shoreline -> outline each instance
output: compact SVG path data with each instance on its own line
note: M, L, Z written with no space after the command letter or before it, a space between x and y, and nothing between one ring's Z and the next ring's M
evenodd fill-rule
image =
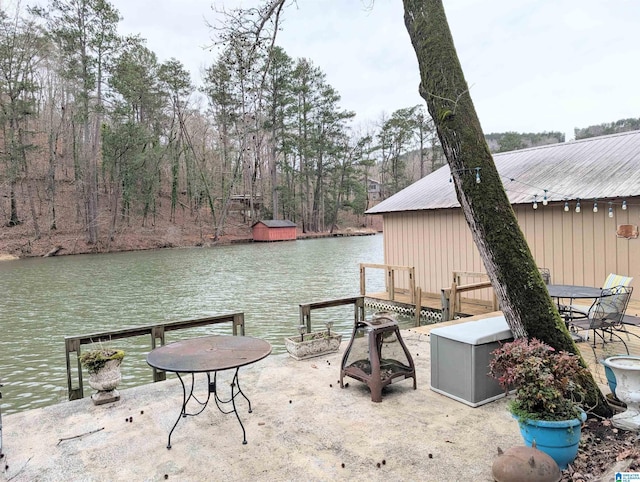
M205 241L201 238L194 239L188 236L168 241L164 238L145 236L131 236L123 243L104 247L87 245L83 242L79 242L77 238L69 239L54 239L49 236L48 241L43 237L39 246L27 240L28 250L22 249L20 255L16 254L16 249L7 249L6 245L0 248L0 262L39 257L68 256L83 254L103 254L173 248L206 247L224 246L228 245L254 243L253 237L244 235L223 235L217 241L209 240ZM366 236L379 234L383 231L367 228L360 229L354 228L348 228L334 232L304 233L299 231L296 240L302 240L333 237ZM284 241L271 241L275 242L286 242Z

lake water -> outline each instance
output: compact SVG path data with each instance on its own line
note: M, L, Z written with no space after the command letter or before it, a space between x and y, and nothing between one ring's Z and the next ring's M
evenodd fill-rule
M291 242L242 244L209 248L172 249L111 254L66 256L0 262L0 383L3 384L2 413L21 411L67 400L66 367L64 353L64 337L107 331L114 329L244 311L246 334L266 339L272 344L274 353L285 352L283 338L297 333L300 303L359 295L359 263L383 263L382 235L314 239ZM113 341L127 352L123 365L123 388L152 382L152 373L144 359L150 347L150 336ZM334 320L333 330L349 337L353 322L353 306L346 306L312 313L313 329L322 329L326 320ZM167 333L167 342L200 333L231 333L230 325L217 326ZM367 270L367 292L384 291L384 270ZM85 397L92 390L85 384ZM402 322L408 326L412 321L408 318Z

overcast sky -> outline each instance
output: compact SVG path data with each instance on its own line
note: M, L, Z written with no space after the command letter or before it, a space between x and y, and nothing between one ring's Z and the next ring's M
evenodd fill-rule
M511 131L524 132L561 131L571 140L574 128L640 116L640 0L444 0L449 23L475 106L485 133ZM370 0L300 0L286 10L284 28L277 41L291 57L307 57L325 72L328 81L342 96L342 107L356 112L358 122L375 121L397 109L423 103L417 92L418 70L414 52L404 25L402 0L376 0L369 9ZM172 57L181 60L199 83L201 68L213 63L214 55L203 47L210 45L212 33L204 21L215 22L214 5L230 8L256 3L252 0L111 0L123 16L120 33L139 33L162 62Z

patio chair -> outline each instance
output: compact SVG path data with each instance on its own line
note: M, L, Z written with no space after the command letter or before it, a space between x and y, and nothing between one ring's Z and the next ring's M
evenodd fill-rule
M596 336L600 338L604 346L608 338L610 343L614 336L620 340L628 353L627 345L617 331L623 331L628 334L622 321L628 305L633 289L632 287L621 285L602 289L601 296L595 300L588 312L586 319L589 322L577 320L571 323L570 329L573 330L585 329L593 332L593 345L595 348L596 342Z
M549 269L547 268L543 268L539 267L538 269L545 284L548 285L551 283L551 274Z
M601 288L606 289L622 286L627 287L631 284L633 277L629 277L612 273L610 273L605 280ZM589 307L582 305L575 305L573 304L567 307L567 311L570 312L572 318L575 319L587 318L590 311L593 306Z
M629 287L634 277L629 277L612 273L610 273L602 286L603 289L608 288L612 288L618 286L624 286Z

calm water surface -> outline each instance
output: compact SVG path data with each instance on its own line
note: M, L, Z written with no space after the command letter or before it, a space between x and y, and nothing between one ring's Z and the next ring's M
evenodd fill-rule
M0 262L0 383L4 383L2 405L3 413L17 412L67 400L64 337L106 331L119 328L238 312L245 312L246 334L267 339L273 346L274 353L284 353L283 337L297 333L299 321L298 304L356 295L359 290L359 262L383 263L382 235L358 237L328 238L292 242L246 244L209 248L177 249L98 255L79 255ZM151 382L151 371L144 359L150 347L150 336L113 341L128 352L123 365L123 388ZM334 320L334 330L349 336L353 321L353 306L323 310L312 314L313 329L324 328L324 321ZM167 333L167 342L203 333L231 333L230 325L217 326ZM371 270L367 274L367 291L382 291L385 287L383 270ZM92 390L85 385L85 396Z

